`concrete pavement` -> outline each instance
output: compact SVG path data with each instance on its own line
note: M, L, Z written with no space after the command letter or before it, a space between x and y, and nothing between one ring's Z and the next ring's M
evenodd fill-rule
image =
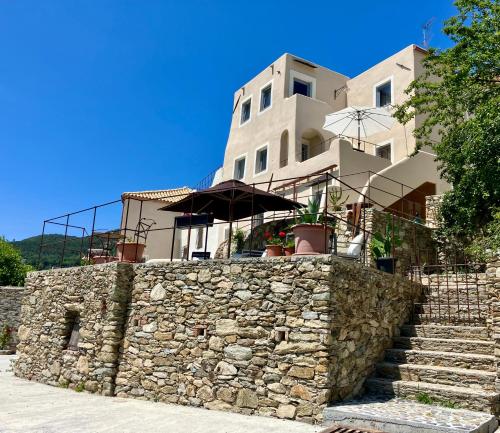
M53 387L16 378L8 371L10 362L14 356L0 356L0 433L135 433L315 433L320 431L321 427L273 418L242 415L183 406L179 406L131 399L105 397Z

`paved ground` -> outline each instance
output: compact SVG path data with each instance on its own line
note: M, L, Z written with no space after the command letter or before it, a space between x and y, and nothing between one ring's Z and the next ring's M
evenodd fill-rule
M0 356L0 433L143 433L303 433L315 433L320 431L321 427L295 422L263 417L241 415L195 408L136 400L105 397L48 386L15 378L8 370L10 361L14 356Z

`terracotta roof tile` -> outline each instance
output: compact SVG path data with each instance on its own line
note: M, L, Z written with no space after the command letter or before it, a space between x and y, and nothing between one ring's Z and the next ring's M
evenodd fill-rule
M140 191L136 192L126 192L122 193L122 200L129 199L143 200L144 201L149 200L153 200L168 203L173 203L178 201L182 199L195 190L187 187L182 187L180 188L161 190Z

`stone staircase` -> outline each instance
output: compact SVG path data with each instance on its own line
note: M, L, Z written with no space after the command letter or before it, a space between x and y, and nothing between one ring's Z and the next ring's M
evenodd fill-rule
M498 424L495 418L486 414L500 415L500 399L495 386L497 375L493 339L489 336L485 325L488 312L485 302L484 286L479 277L464 284L462 276L448 276L446 286L428 284L425 297L417 304L410 322L401 328L400 335L394 338L393 347L386 350L384 359L376 365L375 372L365 383L366 396L356 405L352 402L337 406L330 414L330 419L339 421L350 421L349 425L379 428L385 431L392 431L384 421L384 412L379 404L384 401L388 410L401 400L428 403L419 410L426 413L431 406L434 419L418 424L415 430L402 428L412 424L411 420L401 421L395 431L422 432L427 431L448 432L491 432ZM470 416L470 410L483 412L485 422L468 430L452 429L445 420L447 416ZM447 408L463 408L467 411ZM427 424L435 426L433 431ZM415 420L419 418L415 412ZM427 281L432 281L432 275Z

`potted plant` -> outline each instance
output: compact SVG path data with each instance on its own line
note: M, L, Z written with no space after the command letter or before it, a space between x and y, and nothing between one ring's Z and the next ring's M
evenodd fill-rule
M326 253L326 246L328 245L330 236L333 230L332 224L323 223L324 219L320 211L320 201L317 199L313 200L309 199L307 207L297 210L299 216L296 223L292 228L295 240L295 255L313 255Z
M283 248L285 256L290 256L294 254L295 252L295 239L292 237L290 237L286 242L284 248Z
M273 257L282 256L283 249L283 245L286 234L284 231L281 231L276 235L270 232L264 232L264 236L266 239L266 253L268 257Z
M370 248L372 255L376 262L377 269L394 275L396 266L397 258L392 256L393 248L400 246L402 243L399 237L399 227L395 231L390 221L390 216L388 215L384 234L377 232L373 234L370 244Z
M245 232L240 228L239 228L234 232L233 237L233 246L236 254L241 254L243 250L245 238Z
M131 238L126 236L125 241L119 242L116 245L117 252L119 261L127 262L131 263L138 262L142 262L145 247L145 243L138 242Z

